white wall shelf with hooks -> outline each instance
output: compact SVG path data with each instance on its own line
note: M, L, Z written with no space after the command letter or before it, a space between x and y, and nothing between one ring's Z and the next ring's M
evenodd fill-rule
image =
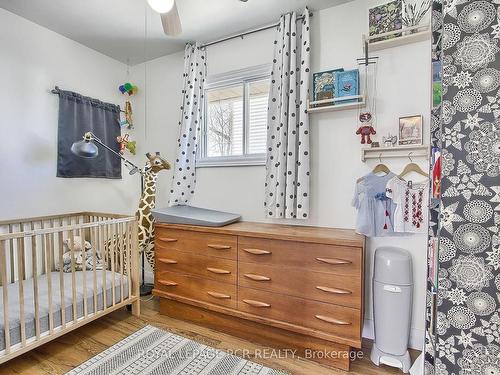
M361 160L364 162L369 159L401 158L423 158L428 159L430 153L428 145L405 145L403 146L386 147L366 148L362 148L361 153Z
M356 95L354 96L350 96L328 99L321 100L315 101L307 101L307 112L310 113L321 112L334 111L354 109L365 107L366 103L366 99L364 95ZM350 101L347 104L346 101Z
M363 35L363 44L368 43L368 48L369 52L381 50L400 46L421 41L430 40L431 36L431 31L429 25L420 25L418 26L409 27L401 30L392 31L372 36ZM392 36L397 35L394 37L389 39L377 41L377 39L388 36Z

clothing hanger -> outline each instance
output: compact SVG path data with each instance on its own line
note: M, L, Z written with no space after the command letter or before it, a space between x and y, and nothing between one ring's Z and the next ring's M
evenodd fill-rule
M387 174L391 173L390 169L384 164L382 163L381 156L383 154L380 154L379 157L379 161L380 163L375 166L372 171L373 174L383 173L387 175ZM356 181L358 182L362 181L364 178L363 176Z
M410 163L406 165L404 169L397 177L402 178L412 172L414 172L423 176L428 177L429 177L429 174L422 170L420 166L418 164L414 163L411 157L412 152L408 153L408 157L410 161Z
M383 165L382 160L381 158L382 154L379 154L379 164L378 164L373 168L372 172L373 174L382 173L388 174L391 172L389 168L384 164Z

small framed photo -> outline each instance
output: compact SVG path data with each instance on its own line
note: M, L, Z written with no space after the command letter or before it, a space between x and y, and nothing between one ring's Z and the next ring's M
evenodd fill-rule
M416 115L412 116L399 117L399 145L421 145L423 140L423 119L422 115Z

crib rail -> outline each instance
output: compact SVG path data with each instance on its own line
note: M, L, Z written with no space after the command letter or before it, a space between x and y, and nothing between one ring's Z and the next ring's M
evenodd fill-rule
M0 222L0 285L1 289L0 328L0 364L31 349L119 308L131 304L133 314L139 315L139 284L137 223L135 217L93 212L78 213ZM86 244L92 246L84 251L78 251L73 244Z

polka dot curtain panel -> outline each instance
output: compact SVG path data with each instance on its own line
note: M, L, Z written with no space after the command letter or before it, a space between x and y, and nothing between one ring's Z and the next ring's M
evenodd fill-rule
M310 197L309 184L310 177L309 122L306 106L309 91L310 75L310 40L309 13L306 8L303 19L298 20L295 13L283 15L274 40L274 55L271 79L271 88L269 98L266 173L265 196L265 205L266 217L275 218L288 218L307 219L309 215L309 201Z

